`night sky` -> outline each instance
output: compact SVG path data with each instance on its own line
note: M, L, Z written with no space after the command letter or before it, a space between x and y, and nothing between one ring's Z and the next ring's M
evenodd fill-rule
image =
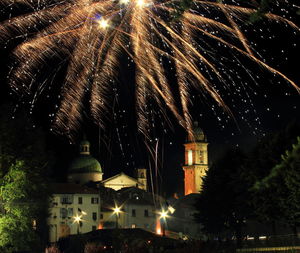
M186 139L186 133L167 109L168 121L163 118L154 102L150 105L153 112L153 118L151 122L150 140L145 140L144 136L137 131L134 103L133 71L122 70L114 88L112 112L108 113L105 129L101 129L93 122L87 110L84 114L84 119L74 139L70 140L67 136L55 134L51 131L51 119L57 103L57 96L60 90L60 82L63 78L63 73L59 74L53 88L40 96L32 110L28 103L29 99L17 95L9 88L7 76L12 62L11 51L20 42L13 42L6 48L0 47L0 97L2 105L11 101L15 106L25 108L30 114L36 124L43 127L47 134L49 147L56 150L58 161L54 169L55 178L64 181L68 165L78 152L78 144L84 132L92 145L92 155L100 161L106 178L122 171L133 176L134 169L140 167L151 168L154 176L162 191L168 195L177 192L181 193L183 189L183 172L182 168L184 152L183 145ZM218 106L200 90L191 90L193 104L191 111L194 120L198 121L207 137L209 144L209 155L210 163L217 158L229 147L238 146L246 150L250 150L257 140L270 132L280 130L293 120L300 120L300 102L299 95L293 87L281 78L277 77L241 56L238 60L243 67L237 66L237 61L228 62L226 69L236 78L225 80L231 85L227 90L223 88L224 84L216 80L214 84L233 114L232 117ZM253 47L261 53L262 57L267 63L281 71L299 85L300 78L299 63L300 50L299 49L300 33L282 24L263 22L259 22L251 26L242 27L247 38L254 42ZM296 24L300 25L299 18L293 11L288 10L289 15ZM7 13L2 12L0 20L7 19ZM48 68L44 75L52 73ZM249 71L254 78L250 78ZM175 82L171 76L170 80Z

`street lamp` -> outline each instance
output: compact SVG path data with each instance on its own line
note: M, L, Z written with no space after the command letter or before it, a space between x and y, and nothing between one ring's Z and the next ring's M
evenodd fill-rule
M162 208L162 212L158 213L160 214L160 218L158 219L163 220L162 223L162 236L165 236L165 228L166 218L168 218L168 211L166 211L163 209Z
M121 211L120 207L116 206L117 207L113 208L114 213L116 216L116 230L118 227L118 221L119 215Z
M79 226L81 221L82 223L82 215L78 215L77 213L77 215L73 217L74 221L74 223L77 223L77 234L79 234Z
M87 213L79 208L78 209L78 213L77 212L76 216L73 216L74 222L72 223L77 223L77 234L79 234L79 230L80 224L83 220L82 217L86 215L87 215ZM80 213L82 215L77 214Z
M168 207L168 211L172 214L176 211L175 208L169 205Z

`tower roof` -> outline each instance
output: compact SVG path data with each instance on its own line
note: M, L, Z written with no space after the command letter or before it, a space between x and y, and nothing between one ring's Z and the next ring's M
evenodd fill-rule
M193 139L190 137L188 137L188 141L191 142L207 142L207 139L203 131L199 126L198 122L196 120L193 125L194 139Z

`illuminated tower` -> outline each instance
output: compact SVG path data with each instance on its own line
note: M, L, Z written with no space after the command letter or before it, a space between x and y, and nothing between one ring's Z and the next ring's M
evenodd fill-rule
M194 131L195 135L193 140L189 137L187 143L184 144L185 148L185 165L183 166L185 178L184 179L185 195L193 193L198 193L202 190L203 176L205 176L208 169L208 152L207 148L208 144L206 137L201 129L198 125L198 122L194 122Z
M141 189L145 190L146 192L147 190L147 170L144 168L138 168L136 172L137 176L138 183L139 181L142 184Z

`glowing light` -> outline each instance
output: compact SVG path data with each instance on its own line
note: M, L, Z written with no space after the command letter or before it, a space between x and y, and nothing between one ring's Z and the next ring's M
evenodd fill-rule
M175 211L175 208L171 207L173 206L168 206L168 210L172 215Z
M74 221L75 224L75 222L78 223L81 221L82 221L82 216L77 215L73 217Z
M120 0L120 4L124 4L125 5L129 3L131 1L129 0Z
M144 7L146 4L145 0L136 0L136 5L139 7Z
M166 219L168 217L167 213L168 215L168 211L162 210L163 211L159 213L160 215L160 219Z
M109 24L108 20L106 20L103 18L101 18L98 23L99 23L100 28L104 29L108 28Z
M117 206L114 208L113 209L114 213L118 215L121 211L121 208Z
M162 233L160 220L158 219L157 218L156 225L156 234L161 235Z

